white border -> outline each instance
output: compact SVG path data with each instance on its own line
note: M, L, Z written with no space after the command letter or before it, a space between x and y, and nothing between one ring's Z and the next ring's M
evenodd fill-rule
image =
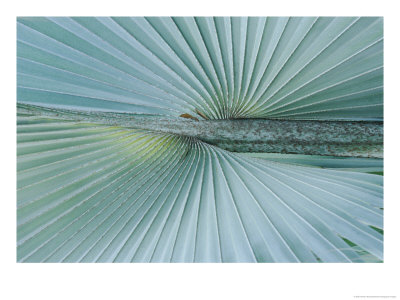
M220 1L216 0L184 1L96 1L70 0L62 1L16 1L3 4L1 23L1 60L2 76L1 80L2 94L1 127L2 131L1 196L1 266L1 299L222 299L316 299L320 300L357 299L353 296L399 296L398 272L400 252L398 239L399 199L398 187L399 153L398 132L400 128L398 119L399 107L399 68L398 57L400 52L398 39L400 26L395 1L253 1ZM15 17L28 15L77 16L130 15L196 15L200 16L219 15L254 15L301 16L305 15L358 16L384 16L385 36L385 211L385 262L380 264L178 264L15 264L15 191L16 185L15 164L16 160L15 149L15 83L16 73L15 66L16 42Z

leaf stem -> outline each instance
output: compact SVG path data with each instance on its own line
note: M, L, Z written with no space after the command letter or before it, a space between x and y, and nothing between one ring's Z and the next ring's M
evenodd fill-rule
M301 154L383 158L383 122L347 121L322 121L308 120L304 121L286 120L252 119L218 120L203 120L197 121L186 118L122 113L76 111L64 109L47 108L25 104L18 104L18 112L33 114L38 116L117 126L143 129L192 137L233 152L253 152L286 153Z

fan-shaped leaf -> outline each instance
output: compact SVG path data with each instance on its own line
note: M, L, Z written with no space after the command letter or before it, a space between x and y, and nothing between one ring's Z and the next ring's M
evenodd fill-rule
M349 262L383 261L382 176L354 172L354 168L378 172L382 170L382 160L335 159L264 154L234 154L190 137L152 131L40 116L40 108L37 115L20 110L17 121L17 260L23 262ZM262 18L138 18L131 18L18 18L17 29L18 103L79 111L100 111L174 117L190 116L194 119L254 118L381 121L383 104L383 18L280 17ZM311 166L348 168L346 171L321 169Z
M233 118L337 119L365 120L382 118L383 72L383 27L381 18L276 18L163 18L18 18L18 101L26 103L68 108L168 115L176 116L186 113L196 114L196 109L210 119Z
M31 116L18 116L18 261L136 261L235 262L358 261L363 260L341 237L345 238L382 260L382 235L368 226L382 228L382 177L357 173L324 170L249 159L188 138L148 132L45 119Z

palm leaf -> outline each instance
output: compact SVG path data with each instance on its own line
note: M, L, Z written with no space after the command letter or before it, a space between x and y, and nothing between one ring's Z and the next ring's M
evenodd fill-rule
M197 109L210 119L227 117L305 119L382 119L383 67L383 31L382 18L309 18L18 18L18 102L70 108L171 115L177 116Z
M353 172L357 167L381 167L381 161L352 160L340 165L352 169L346 171L315 168L307 165L327 166L333 161L308 159L304 166L297 159L275 158L270 154L246 155L229 152L196 139L179 135L72 120L62 117L46 117L19 109L17 121L17 220L17 260L23 262L356 262L383 261L383 225L382 176ZM173 119L185 113L208 119L259 118L335 120L382 120L382 65L382 18L18 18L18 103L74 111L99 111L166 116Z

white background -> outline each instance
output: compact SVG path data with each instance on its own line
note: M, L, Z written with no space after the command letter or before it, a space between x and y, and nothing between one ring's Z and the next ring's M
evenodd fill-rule
M0 247L0 299L186 299L308 299L328 300L355 299L394 299L390 298L355 298L354 296L400 296L399 257L399 221L399 158L399 88L400 84L399 63L400 10L396 6L394 1L304 1L263 0L223 1L214 0L158 1L145 0L137 1L86 1L82 0L52 1L32 1L2 1L1 34L1 92L0 97L1 140ZM385 179L385 219L384 264L379 264L16 264L16 132L15 121L16 85L16 16L117 16L166 15L225 16L256 15L267 16L384 16L385 117Z

